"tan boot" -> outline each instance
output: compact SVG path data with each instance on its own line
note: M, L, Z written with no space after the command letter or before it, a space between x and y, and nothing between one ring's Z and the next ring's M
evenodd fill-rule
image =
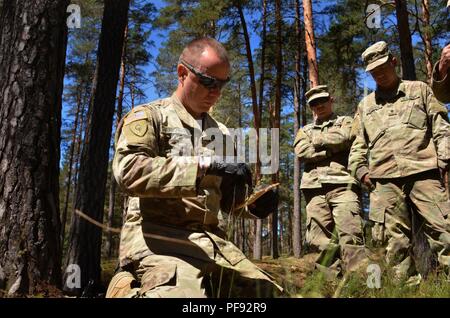
M124 298L130 292L133 287L132 285L136 283L134 276L129 272L123 271L116 274L111 280L106 293L105 298Z

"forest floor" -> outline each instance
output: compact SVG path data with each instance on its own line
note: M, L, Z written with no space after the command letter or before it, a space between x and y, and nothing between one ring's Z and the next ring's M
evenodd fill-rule
M380 288L368 288L367 273L355 274L348 277L332 279L327 278L324 274L314 269L314 262L318 254L305 254L302 258L288 257L284 256L277 259L273 259L269 257L265 257L260 261L254 261L258 266L270 274L285 290L287 297L301 297L324 298L336 297L349 298L433 298L437 297L444 298L450 298L450 278L444 273L430 273L427 278L421 280L420 284L414 285L410 281L393 279L389 270L384 270L381 276ZM114 272L117 262L116 260L102 261L103 272L102 279L105 282L109 282Z

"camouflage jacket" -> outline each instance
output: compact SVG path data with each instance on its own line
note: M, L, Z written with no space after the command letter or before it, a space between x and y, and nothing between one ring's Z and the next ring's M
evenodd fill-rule
M447 71L447 75L442 79L439 78L439 71L438 73L439 62L437 62L434 67L433 70L432 81L431 85L433 92L438 100L444 103L450 103L450 76Z
M358 182L348 173L347 168L348 154L352 143L351 132L352 118L345 116L338 116L334 115L328 120L320 124L308 124L298 131L297 135L294 142L295 152L301 161L305 163L301 184L301 189L316 188L321 188L323 184L357 184Z
M197 178L198 156L208 154L220 155L209 147L211 141L229 137L227 128L206 114L203 120L197 121L189 114L174 93L172 97L136 107L124 117L116 133L116 149L113 161L113 170L116 181L129 196L127 214L121 233L120 260L122 266L153 253L168 253L172 252L202 259L209 259L214 253L214 244L224 249L223 255L227 255L231 263L242 258L242 253L229 242L224 240L228 214L220 209L220 202L222 195L232 195L233 191L222 194L220 188L222 177L206 175L202 179ZM155 238L155 234L166 238L162 240ZM229 155L226 148L222 150ZM209 135L208 131L217 135Z
M449 125L446 108L437 101L428 85L419 81L400 81L398 89L390 95L379 91L373 92L361 101L355 115L352 134L356 137L352 146L349 158L349 167L359 180L367 173L373 178L396 178L415 174L440 167L445 169L449 156Z

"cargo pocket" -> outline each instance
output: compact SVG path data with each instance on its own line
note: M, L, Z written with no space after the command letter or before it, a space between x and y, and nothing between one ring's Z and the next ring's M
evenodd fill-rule
M369 212L369 219L375 222L380 223L384 223L385 217L385 207L379 206L374 206L371 204Z
M386 206L383 204L381 199L376 191L371 193L370 201L369 220L374 222L372 229L372 238L374 242L378 245L384 243L385 220Z
M205 230L206 235L212 240L214 244L216 249L227 262L233 267L246 258L246 257L231 241L227 241L212 233ZM219 264L223 266L225 264ZM216 259L216 263L218 263L217 261Z
M450 208L450 202L448 201L443 201L441 202L436 202L437 205L439 209L444 217L445 218L447 218L449 214Z
M422 129L426 128L427 119L427 115L425 111L421 105L420 100L417 96L417 98L413 99L409 102L407 114L407 122L408 126L409 126L416 129Z
M145 294L145 293L154 289L157 287L167 285L176 286L176 264L162 264L149 269L142 275L141 281L141 287L139 291L140 296Z
M193 146L190 133L187 129L180 127L162 127L162 136L164 148L163 150L168 157L187 156L191 156L193 152Z

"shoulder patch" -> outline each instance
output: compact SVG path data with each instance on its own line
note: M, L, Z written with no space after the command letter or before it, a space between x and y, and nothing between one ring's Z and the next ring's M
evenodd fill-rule
M136 135L140 137L144 136L148 129L148 124L146 120L144 119L140 119L142 120L137 120L133 121L130 125L130 130Z
M132 123L133 122L141 120L145 120L149 119L149 115L147 111L142 107L138 107L140 108L135 108L134 110L130 111L124 119L124 125L127 125Z

